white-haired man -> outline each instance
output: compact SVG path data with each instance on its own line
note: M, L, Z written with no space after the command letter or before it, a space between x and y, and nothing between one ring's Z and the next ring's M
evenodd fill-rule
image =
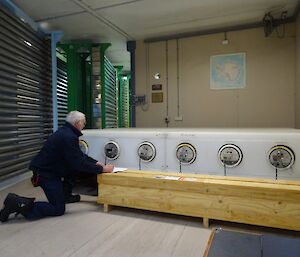
M109 173L113 171L113 165L104 165L85 154L80 150L79 143L79 137L82 136L81 132L86 123L85 115L77 111L72 111L67 115L65 125L58 130L48 138L38 155L34 157L30 164L29 168L36 174L36 181L34 182L42 188L49 202L38 202L33 198L22 197L12 193L9 193L4 201L4 205L0 213L0 219L3 223L8 220L10 214L15 213L21 213L26 219L37 219L49 216L59 216L64 214L65 210L65 202L64 181L66 178L71 179L79 172L86 172L96 174L105 173Z

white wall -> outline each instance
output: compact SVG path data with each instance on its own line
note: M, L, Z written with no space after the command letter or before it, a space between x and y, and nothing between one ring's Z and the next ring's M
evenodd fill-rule
M266 38L262 28L245 30L227 33L229 45L222 45L223 33L179 39L178 43L179 51L177 67L177 42L174 40L151 43L137 42L136 59L136 95L146 94L147 105L137 107L136 120L137 127L165 127L164 117L168 116L170 120L169 127L295 127L295 55L296 49L295 24L287 24L285 38L278 38L275 31L270 37ZM210 90L210 56L220 54L235 53L246 52L246 88L242 89ZM163 87L164 103L151 103L151 85L161 83ZM161 75L161 80L155 80L152 75L158 71ZM175 121L176 116L182 116L183 121ZM179 70L177 79L177 68Z

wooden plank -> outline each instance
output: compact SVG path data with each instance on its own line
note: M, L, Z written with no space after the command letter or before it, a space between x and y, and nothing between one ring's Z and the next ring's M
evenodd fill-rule
M104 174L98 176L99 190L98 203L164 212L205 218L204 225L208 223L208 219L214 219L289 229L296 230L300 230L300 183L294 182L290 184L286 184L282 181L263 180L264 182L254 179L252 180L240 178L233 179L214 176L211 178L208 176L151 172L144 172L131 171L115 174ZM164 179L164 176L182 177L180 180Z
M145 173L137 172L131 172L127 172L112 174L107 174L98 176L98 183L103 184L134 186L139 185L139 187L175 190L190 192L208 193L219 195L230 195L245 194L242 196L253 196L253 194L258 198L264 198L280 200L281 198L285 199L287 195L293 199L298 200L300 196L300 183L295 182L292 184L284 184L283 181L269 180L265 180L265 182L260 182L256 180L244 180L241 178L238 180L230 180L230 178L222 179L222 177L212 176L211 180L207 175L203 180L202 176L196 175L189 176L186 174L171 174L167 173L168 176L174 176L188 178L194 178L194 181L178 181L162 179L157 179L158 176L166 176L166 173L155 173L149 172ZM240 191L247 186L248 191ZM228 186L230 186L230 190L228 190Z
M203 257L208 257L209 251L211 247L214 237L216 230L213 230L211 233L210 237L207 244Z
M195 178L200 180L204 180L207 179L211 181L212 179L224 181L232 181L251 182L255 182L264 184L264 183L280 185L294 185L298 186L300 185L299 181L284 180L280 180L261 178L236 177L234 176L223 176L211 175L199 174L177 173L179 172L175 173L170 172L164 173L160 171L152 171L132 170L128 170L125 172L118 173L118 176L149 177L153 177L153 175L160 175L177 176L189 178ZM116 174L117 173L112 173L108 174L104 174L108 176ZM98 180L102 178L102 176L98 176Z

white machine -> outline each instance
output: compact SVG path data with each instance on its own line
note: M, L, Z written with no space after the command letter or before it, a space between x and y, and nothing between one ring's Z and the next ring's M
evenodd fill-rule
M82 139L85 143L81 144L86 150L90 156L104 163L109 163L120 167L124 167L137 170L139 169L144 170L165 170L165 133L163 133L159 130L149 129L105 129L103 130L84 130Z
M84 130L81 140L82 149L95 159L118 166L138 170L156 170L168 172L176 172L231 176L300 180L300 165L295 156L300 156L300 131L296 129L175 129L142 129L132 128L125 129Z

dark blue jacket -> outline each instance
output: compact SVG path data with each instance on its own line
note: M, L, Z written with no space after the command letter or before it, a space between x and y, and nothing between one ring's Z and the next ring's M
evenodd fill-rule
M38 155L34 157L30 164L29 168L34 171L38 173L42 176L49 178L60 177L73 177L76 173L81 172L85 172L97 174L102 173L103 167L96 165L97 161L85 154L80 150L79 143L79 138L83 134L73 126L67 122L64 126L60 128L53 134L48 138Z

